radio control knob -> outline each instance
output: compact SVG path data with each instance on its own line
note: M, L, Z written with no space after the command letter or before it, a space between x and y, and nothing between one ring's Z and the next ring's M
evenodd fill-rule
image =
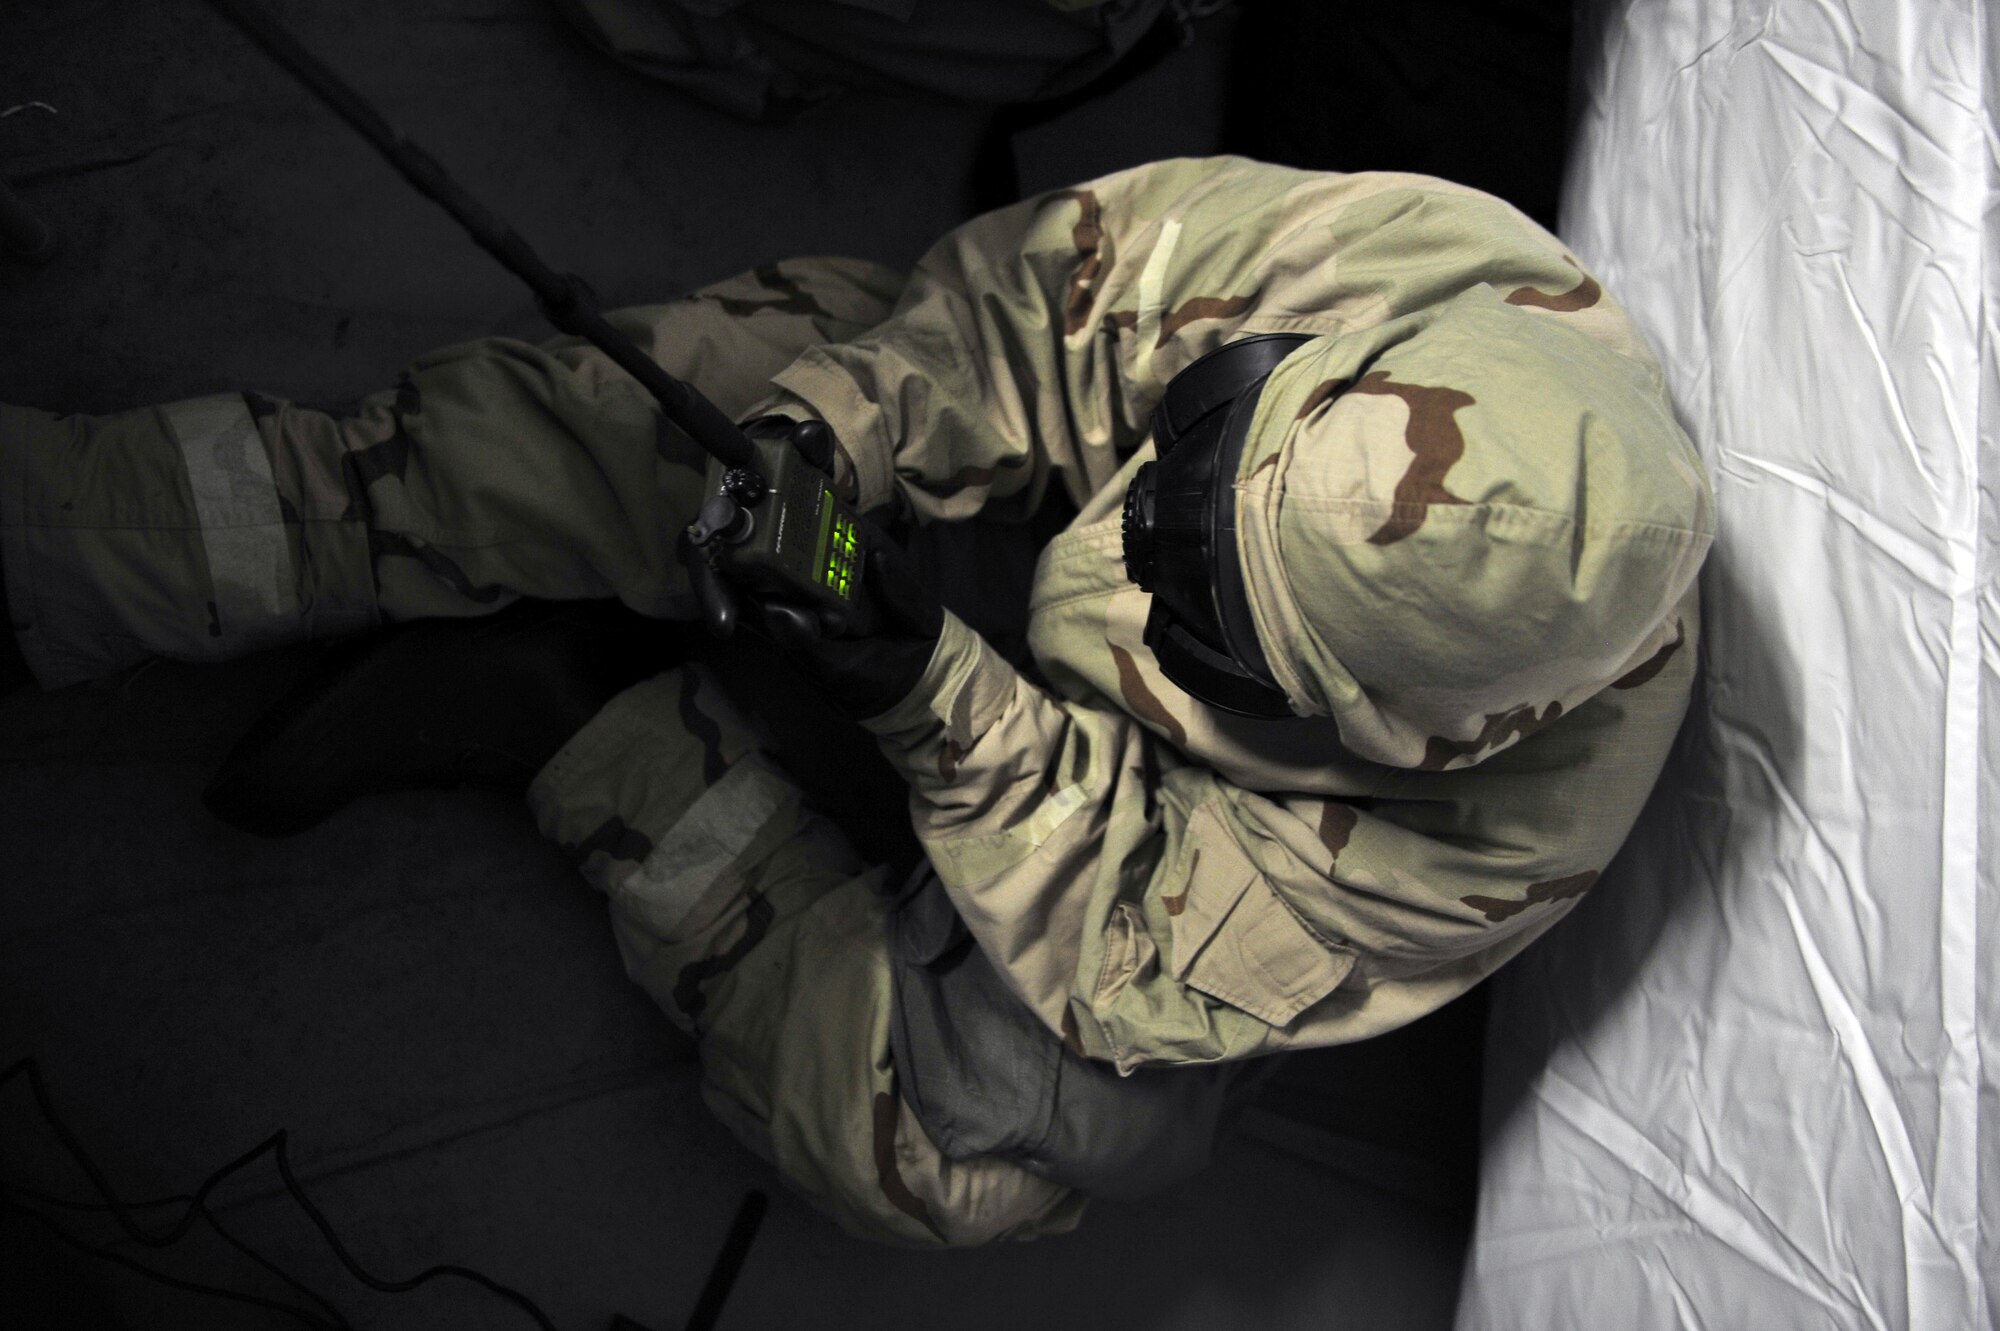
M762 477L755 472L746 468L737 467L728 469L722 477L721 492L745 508L756 505L766 495L766 487Z

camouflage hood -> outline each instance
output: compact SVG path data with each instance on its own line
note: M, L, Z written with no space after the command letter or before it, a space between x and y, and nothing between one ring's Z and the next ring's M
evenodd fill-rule
M1677 630L1665 618L1687 589L1713 538L1713 502L1706 475L1646 366L1553 319L1507 304L1483 285L1449 301L1369 329L1317 340L1297 350L1273 373L1258 404L1238 479L1240 548L1257 628L1277 679L1299 711L1335 717L1350 749L1376 762L1427 770L1475 763L1545 725L1660 652Z

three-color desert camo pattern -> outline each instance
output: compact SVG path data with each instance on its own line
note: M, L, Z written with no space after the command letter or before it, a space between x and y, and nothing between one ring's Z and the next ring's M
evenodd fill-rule
M1209 1061L1362 1038L1407 1022L1461 993L1553 924L1598 879L1649 792L1686 705L1699 642L1696 572L1714 530L1707 480L1665 402L1656 366L1620 307L1556 240L1499 200L1422 176L1319 174L1219 158L1140 167L977 218L941 239L907 278L855 260L790 260L614 321L738 418L766 410L824 417L839 442L839 483L863 509L893 507L925 521L1029 518L1053 484L1081 511L1037 565L1029 640L1045 687L1024 677L954 617L918 690L870 726L910 784L916 830L968 927L1026 1003L1079 1051L1123 1066ZM693 514L705 460L630 380L586 344L488 339L421 357L395 387L335 412L240 394L97 418L0 408L0 554L22 650L47 686L103 675L154 653L200 660L422 616L483 614L519 597L616 596L648 615L693 613L673 539ZM1073 1225L1082 1200L997 1160L945 1161L900 1104L889 1059L881 891L838 834L809 812L696 669L681 669L623 695L544 771L531 798L538 818L607 897L627 968L702 1045L709 1100L735 1131L853 1231L915 1243L975 1242ZM1236 480L1242 553L1259 635L1298 718L1253 721L1208 709L1164 679L1142 639L1149 598L1124 579L1117 521L1126 480L1152 454L1145 422L1172 374L1225 340L1263 331L1313 335L1271 376Z

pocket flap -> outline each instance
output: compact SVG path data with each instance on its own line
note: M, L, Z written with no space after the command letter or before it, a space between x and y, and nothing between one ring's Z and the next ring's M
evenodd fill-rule
M1173 917L1174 975L1190 986L1277 1027L1283 1027L1338 986L1351 971L1357 958L1351 949L1323 940L1307 928L1249 861L1222 820L1206 806L1190 818L1189 837L1197 848L1191 854L1182 910Z

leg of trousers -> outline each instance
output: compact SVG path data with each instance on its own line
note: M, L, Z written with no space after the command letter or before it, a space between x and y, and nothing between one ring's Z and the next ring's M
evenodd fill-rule
M485 340L420 357L393 388L329 411L238 392L96 418L0 406L0 556L12 625L30 666L49 689L104 675L157 655L203 661L419 617L487 614L522 596L556 599L616 595L641 613L684 617L693 611L673 542L695 511L706 458L631 380L585 343ZM549 764L530 794L536 817L609 900L614 931L631 973L700 1044L707 1099L733 1131L852 1233L913 1244L968 1244L1073 1226L1083 1199L998 1161L949 1162L930 1145L898 1093L889 1052L885 901L842 835L805 807L697 668L669 672L618 697ZM740 419L805 347L858 334L887 316L902 279L872 264L817 259L764 268L671 303L610 316L650 354Z
M30 667L47 689L107 674L153 656L215 661L300 638L337 636L391 621L488 613L523 595L551 599L617 596L638 612L688 618L694 611L674 542L695 512L707 459L633 380L587 343L565 337L539 345L494 338L437 351L412 363L395 387L328 411L236 392L95 418L0 406L0 556L13 628ZM769 379L811 345L854 336L887 316L902 280L892 271L854 260L806 260L763 268L667 304L615 312L610 320L673 373L698 385L727 414L741 418L769 393Z
M842 833L802 804L798 791L758 750L750 732L704 667L686 666L658 676L614 698L538 775L528 799L543 833L564 846L589 881L605 894L626 970L700 1047L705 1100L741 1141L777 1166L795 1188L854 1235L900 1243L965 1245L1065 1231L1079 1220L1085 1198L996 1157L949 1160L927 1138L899 1092L890 1049L891 987L882 871L865 869Z

